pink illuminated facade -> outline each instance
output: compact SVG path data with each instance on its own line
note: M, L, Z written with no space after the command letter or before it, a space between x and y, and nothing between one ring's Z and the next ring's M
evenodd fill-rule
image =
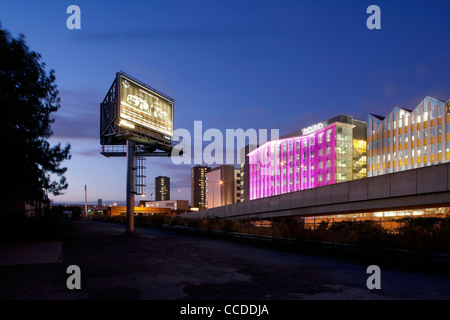
M314 126L310 134L293 136L278 140L268 142L254 150L248 154L249 164L249 174L250 200L302 190L336 183L366 176L365 136L354 137L354 128L358 127L361 133L366 129L365 122L358 121L348 116L339 116ZM350 123L338 122L336 118ZM356 126L353 122L358 122Z

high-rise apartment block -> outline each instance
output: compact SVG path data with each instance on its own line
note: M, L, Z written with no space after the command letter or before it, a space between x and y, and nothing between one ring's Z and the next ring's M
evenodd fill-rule
M191 167L191 205L194 207L205 208L206 204L206 173L210 172L211 168L207 166L199 166Z
M163 201L170 200L170 178L165 176L159 176L155 178L155 201Z

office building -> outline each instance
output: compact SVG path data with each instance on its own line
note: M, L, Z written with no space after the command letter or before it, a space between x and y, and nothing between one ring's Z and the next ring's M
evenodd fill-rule
M222 165L213 169L206 174L206 208L212 208L232 204L240 201L240 169L234 168L234 165Z
M155 201L161 201L170 200L170 178L165 176L159 176L155 178Z
M248 145L240 149L240 194L239 201L242 202L249 201L250 190L249 173L249 163L248 154L253 150L257 148L257 146L255 145Z
M199 165L191 168L191 206L199 208L205 208L206 204L206 174L210 172L211 168L207 166L201 166Z
M244 180L249 176L250 200L302 190L366 177L366 149L367 129L366 122L353 119L353 117L345 115L340 115L284 136L277 140L268 141L248 154L249 166L249 174L244 174Z
M367 150L368 154L367 161L368 167L367 176L370 177L442 163L450 161L449 154L450 117L449 113L450 101L445 102L441 100L428 96L413 110L397 107L386 117L370 114L367 118Z

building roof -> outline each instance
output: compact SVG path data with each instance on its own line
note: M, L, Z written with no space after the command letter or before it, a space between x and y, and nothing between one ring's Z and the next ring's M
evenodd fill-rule
M377 115L370 113L369 114L369 115L378 119L382 121L386 118L385 117Z

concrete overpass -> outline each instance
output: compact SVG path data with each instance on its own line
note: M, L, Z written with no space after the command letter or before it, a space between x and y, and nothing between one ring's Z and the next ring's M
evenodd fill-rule
M450 162L431 166L356 180L284 194L205 210L183 214L182 217L191 218L197 218L214 217L236 219L311 216L356 213L436 207L450 207Z

